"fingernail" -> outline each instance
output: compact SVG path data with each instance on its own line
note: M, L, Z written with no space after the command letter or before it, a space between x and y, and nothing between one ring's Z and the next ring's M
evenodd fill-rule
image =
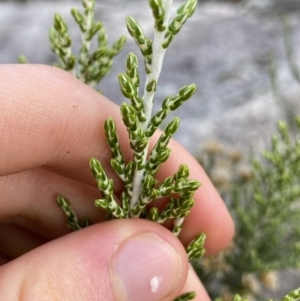
M117 250L114 262L114 271L116 275L116 292L122 300L134 301L152 301L161 300L169 295L176 287L179 282L182 275L182 262L180 257L176 250L165 241L157 235L152 233L139 235L128 241Z

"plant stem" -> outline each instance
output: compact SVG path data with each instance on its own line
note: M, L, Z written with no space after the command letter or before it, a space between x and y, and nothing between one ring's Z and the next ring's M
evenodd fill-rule
M94 16L94 10L95 2L88 0L84 0L86 1L83 1L85 9L85 18L84 31L82 34L82 47L80 52L80 56L81 66L82 64L81 70L78 70L79 74L78 73L78 77L81 81L85 82L85 69L88 64L89 58L89 54L91 42L89 38L88 37L90 33L91 28L93 24Z
M164 31L160 32L156 29L155 30L153 42L153 52L151 69L151 73L147 74L146 79L144 91L144 98L143 96L145 115L147 119L143 124L143 129L146 129L151 119L152 110L155 91L148 92L146 88L148 84L154 81L157 83L159 78L165 53L167 51L162 46L164 38L166 32L166 28ZM167 25L169 21L169 18L173 0L163 0L163 6L165 13L165 17L164 24Z
M167 51L162 46L168 23L172 6L173 0L163 0L162 3L165 14L164 24L166 28L165 30L160 32L155 27L153 42L152 60L151 67L151 72L146 75L146 79L145 83L143 100L145 113L146 121L141 124L141 128L145 131L149 124L152 116L152 112L154 99L155 89L151 91L147 91L147 86L154 81L157 83L159 78L165 53ZM144 167L140 170L136 167L133 180L133 190L131 199L130 204L130 208L134 207L138 200L142 190L142 183L144 176ZM147 155L148 154L149 142L144 151L143 158L143 163L146 163ZM130 215L133 217L138 218L138 216Z

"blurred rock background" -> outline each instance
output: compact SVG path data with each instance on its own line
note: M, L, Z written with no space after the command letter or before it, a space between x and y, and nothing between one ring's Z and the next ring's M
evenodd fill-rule
M270 133L274 133L274 127L277 120L285 117L284 106L293 107L293 112L300 111L298 98L300 94L300 85L294 80L288 67L283 39L282 14L290 15L292 36L296 54L300 54L300 11L300 1L286 0L232 0L230 1L204 1L200 3L195 15L185 26L171 46L166 58L156 99L158 107L165 95L174 93L183 85L195 82L198 87L198 93L177 113L183 120L176 138L193 153L197 152L207 140L216 139L227 145L247 152L254 143L257 150L262 149L269 141ZM52 25L54 13L59 11L68 22L73 37L79 37L76 26L69 13L70 7L80 5L80 1L39 1L0 1L0 63L15 63L19 54L23 54L28 58L30 63L52 64L55 59L48 46L48 30ZM147 7L147 1L129 0L102 0L97 3L97 18L103 21L112 42L121 34L127 34L124 24L124 19L128 14L136 17L145 28L145 32L150 34L152 25L151 14ZM116 60L113 70L100 87L107 96L118 104L124 100L118 89L117 74L124 71L124 61L129 51L138 51L130 36L126 48ZM276 66L281 97L279 102L273 95L269 73L271 57Z
M196 155L208 140L217 140L227 147L238 149L246 155L251 151L259 151L269 146L270 137L275 131L278 119L292 120L292 115L300 114L300 85L292 74L287 59L287 50L284 44L283 16L288 16L291 41L295 54L295 62L300 67L300 0L251 0L211 1L207 0L199 3L195 16L189 20L172 44L167 54L157 93L156 102L157 108L166 95L176 93L181 86L194 82L199 87L196 95L175 113L182 118L181 128L175 138ZM79 38L76 25L69 13L71 7L80 7L80 1L75 0L29 1L10 1L0 1L0 64L15 63L20 54L26 55L30 63L53 64L55 58L49 47L48 30L52 25L54 12L61 13L69 25L71 36ZM152 33L152 17L147 6L147 1L135 0L98 0L96 18L104 23L112 43L122 34L128 35L128 42L125 48L117 58L111 74L102 82L100 89L113 101L120 104L124 99L118 89L117 74L124 71L124 62L129 51L139 52L126 31L124 19L127 15L131 15L139 20L146 33ZM282 290L277 293L280 296L300 284L299 273L289 272L282 276ZM175 1L178 5L183 1Z

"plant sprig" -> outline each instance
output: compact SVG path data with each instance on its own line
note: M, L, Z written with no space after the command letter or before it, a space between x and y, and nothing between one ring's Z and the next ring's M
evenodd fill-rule
M179 236L186 216L194 204L193 196L195 192L201 185L198 181L189 179L189 170L187 166L182 164L174 175L167 178L160 184L155 177L160 167L169 157L171 151L168 147L168 143L179 127L179 118L175 117L167 125L161 134L153 148L149 152L149 142L151 138L170 112L177 109L195 93L197 87L193 84L184 86L177 94L165 97L160 110L153 115L152 111L154 99L165 53L167 49L184 24L193 14L197 5L197 0L188 0L178 9L174 18L169 18L173 0L148 0L154 19L154 36L152 40L145 35L137 20L131 17L126 17L126 23L129 34L133 37L143 56L146 76L143 93L140 94L141 87L137 56L131 52L128 56L126 63L126 71L118 76L121 92L128 101L123 103L120 108L122 119L128 133L128 137L133 156L131 161L126 162L119 142L116 125L113 119L109 117L105 122L104 129L108 145L112 153L110 164L115 172L124 184L124 188L119 199L114 194L114 182L107 175L101 163L95 158L90 159L90 167L103 198L95 200L95 205L107 212L107 219L134 218L144 218L162 224L169 220L173 221L173 232L175 236ZM55 15L54 27L50 32L50 39L53 50L59 58L59 66L93 87L108 73L111 67L113 58L124 46L125 38L121 37L112 47L108 47L106 34L101 23L94 21L95 0L82 0L84 11L83 15L78 9L72 9L72 14L82 33L82 43L78 59L71 51L72 40L68 33L67 25L60 15ZM279 170L279 174L287 176L276 180L279 185L288 180L292 177L286 174L285 160L290 156L292 161L299 161L299 152L294 157L290 146L286 126L280 123L279 128L282 140L286 147L287 156L282 154L277 138L273 138L273 151L265 153L265 157ZM59 195L56 200L67 216L67 225L75 231L91 225L89 219L79 220L67 199ZM186 248L187 255L189 260L198 259L204 254L205 233L200 233ZM169 199L167 205L161 211L154 207L147 206L154 201L162 198ZM281 301L297 301L300 297L300 288L286 295ZM178 297L173 301L187 301L195 298L195 293L189 292ZM260 205L265 202L265 189L262 194L256 190L255 199ZM98 48L90 54L90 42L98 34ZM263 184L265 179L262 167L259 164L253 164L261 178ZM287 195L294 198L300 195L299 189L285 191ZM260 264L258 254L250 250L250 257ZM247 216L242 213L247 230L252 229L247 220ZM231 301L248 301L236 294Z
M114 58L123 48L126 42L126 37L122 36L110 47L108 44L107 34L101 22L95 22L94 18L95 8L95 0L82 0L84 10L82 14L76 7L71 10L72 15L78 25L81 32L81 45L78 57L72 52L72 39L68 31L68 27L62 16L59 14L55 14L54 19L54 27L50 29L49 38L52 50L56 55L58 59L58 67L59 67L69 72L83 82L94 88L110 71L112 67ZM97 47L93 52L91 49L91 42L96 37L97 41Z
M226 295L236 293L260 296L262 285L272 290L280 283L276 276L278 271L290 268L299 268L300 244L299 206L300 190L299 184L300 176L300 116L298 116L294 126L290 127L285 121L278 122L278 133L272 136L270 150L262 152L263 158L254 158L245 170L245 162L241 160L241 155L226 152L220 145L212 145L204 152L207 156L202 165L211 177L212 181L217 185L219 180L215 176L219 170L224 175L226 171L229 179L224 181L225 185L219 181L219 191L229 205L229 209L234 219L236 235L230 248L213 257L207 258L195 266L199 276L213 298L223 293L215 288L227 287Z
M173 232L175 236L179 236L186 216L194 205L193 194L201 185L198 181L189 179L189 168L183 164L179 167L177 172L160 183L155 178L156 173L164 162L169 158L171 150L168 146L169 141L178 129L180 121L178 117L173 118L164 129L153 148L149 152L149 141L159 126L166 118L170 112L175 110L190 98L196 92L196 86L193 84L182 87L178 93L172 96L168 96L163 100L161 108L156 114L152 114L153 103L165 53L171 42L186 21L195 12L197 0L188 0L178 9L175 17L170 21L170 13L173 0L150 0L149 4L154 17L154 40L148 39L136 19L129 17L125 18L128 31L140 49L144 59L146 77L143 94L140 96L140 79L137 56L131 52L128 56L126 63L126 72L119 75L120 88L125 98L129 100L121 105L120 110L123 122L127 130L130 146L133 152L133 159L126 163L120 145L116 125L113 119L109 117L105 122L104 129L108 145L112 153L110 164L116 173L124 183L124 188L119 201L114 194L113 180L107 177L106 173L101 164L95 157L90 160L90 167L103 198L95 200L95 205L105 210L109 218L138 218L142 217L161 224L169 220L174 220ZM83 0L84 14L80 13L77 9L73 9L72 13L82 32L82 44L78 61L71 51L71 39L68 33L67 26L60 15L55 16L54 28L49 32L53 51L58 55L61 67L67 70L84 82L93 86L107 73L112 63L111 58L120 51L124 43L123 37L109 50L107 44L101 23L94 23L94 16L95 0ZM81 223L71 208L69 203L63 196L58 196L58 203L67 215L69 228L76 230L89 225L88 219ZM190 260L201 257L204 252L205 235L200 233L189 245L186 250ZM149 209L148 205L154 201L161 198L170 199L165 208L160 211L155 207ZM99 47L94 54L89 55L90 41L98 33ZM195 293L186 293L175 299L178 301L190 300L194 298ZM108 64L102 64L104 60Z

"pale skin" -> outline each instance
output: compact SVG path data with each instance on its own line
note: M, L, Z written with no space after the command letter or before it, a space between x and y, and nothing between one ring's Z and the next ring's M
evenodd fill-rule
M195 194L195 205L186 220L180 238L182 245L165 227L143 220L116 220L108 222L96 223L104 220L104 213L93 205L94 199L101 197L89 169L88 162L91 157L96 157L103 165L109 176L115 179L115 192L121 191L121 181L117 179L109 165L110 152L106 144L103 126L105 120L109 115L116 121L123 151L129 160L131 152L127 142L127 133L122 123L118 107L97 92L83 84L69 74L54 67L26 65L1 65L0 70L0 133L1 137L0 158L0 294L0 300L105 300L110 301L127 300L117 283L112 268L118 248L140 235L149 234L160 238L174 250L180 263L176 274L180 275L171 290L162 297L153 296L153 301L170 301L181 293L188 291L197 291L196 301L205 301L209 299L201 283L188 264L183 245L187 245L199 232L205 232L207 236L206 247L207 255L215 254L226 247L232 238L234 229L232 220L222 200L198 163L184 148L174 141L170 143L172 154L170 158L163 166L158 175L160 181L175 172L180 164L187 164L190 169L190 178L200 180L203 185ZM54 200L59 192L71 201L73 209L82 217L89 216L94 226L72 233L66 226L66 218ZM158 278L153 279L157 291Z

